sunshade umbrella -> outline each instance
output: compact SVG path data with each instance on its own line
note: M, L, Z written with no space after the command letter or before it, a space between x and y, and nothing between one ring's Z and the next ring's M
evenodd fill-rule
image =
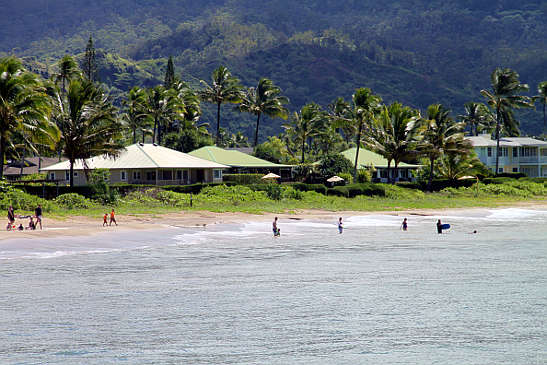
M344 181L344 179L340 177L335 175L335 176L330 177L332 178L327 179L327 182L332 182L330 183Z
M261 179L276 179L280 178L280 176L276 174L272 173L268 173L268 174L262 177Z
M476 186L476 190L475 195L478 196L479 192L479 180L478 176L463 176L457 179L460 180L465 180L476 179L477 181Z

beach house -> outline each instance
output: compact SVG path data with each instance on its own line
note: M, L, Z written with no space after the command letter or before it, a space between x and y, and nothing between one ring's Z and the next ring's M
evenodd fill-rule
M518 172L523 173L530 177L547 177L547 142L528 137L503 137L500 140L498 173L511 172ZM479 159L493 172L495 172L496 160L496 140L492 139L490 135L479 135L481 136L466 137L467 140L471 142Z
M368 169L373 168L372 177L373 182L389 182L388 173L388 161L383 156L360 147L358 158L358 169ZM410 164L402 162L398 164L397 175L396 174L393 161L392 161L390 166L391 170L391 178L396 181L415 181L415 171L422 166L420 165ZM355 147L344 151L340 153L353 164L355 163L355 159L357 148Z
M85 166L89 169L102 168L110 171L110 183L150 184L155 185L181 185L197 183L211 183L222 182L222 171L229 168L229 166L192 156L188 154L153 144L138 143L125 147L116 158L105 156L97 156L85 160ZM48 179L68 183L70 167L69 160L40 169L47 174ZM77 161L74 165L74 185L85 185L87 182L82 161Z
M229 170L225 173L235 173L239 174L246 173L261 173L266 174L270 172L275 173L284 178L291 178L291 173L292 165L278 164L255 157L236 149L225 149L214 146L206 146L188 153L192 156L229 166Z

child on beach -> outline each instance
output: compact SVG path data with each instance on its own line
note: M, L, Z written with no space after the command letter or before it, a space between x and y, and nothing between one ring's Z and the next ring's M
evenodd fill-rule
M109 223L110 227L113 222L114 222L117 227L117 223L115 219L115 212L113 208L110 214L110 225Z
M407 231L408 227L407 222L407 218L404 218L404 219L402 223L401 228L403 231Z
M107 218L108 218L108 214L106 212L103 217L103 227L108 225Z

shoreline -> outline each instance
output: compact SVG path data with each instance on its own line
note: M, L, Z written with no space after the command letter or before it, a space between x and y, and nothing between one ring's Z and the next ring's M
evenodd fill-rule
M263 214L237 213L230 212L226 213L217 213L206 211L197 211L174 213L123 215L117 215L118 226L102 227L102 216L95 220L85 216L70 216L66 219L44 218L44 230L7 231L3 229L0 232L0 245L8 240L88 236L102 233L113 232L117 233L175 228L191 228L208 227L223 224L235 224L249 222L270 222L276 215L281 220L336 220L340 217L376 215L407 216L431 216L451 214L462 215L475 215L487 210L497 210L513 208L543 210L547 210L547 202L519 202L512 204L494 207L451 208L379 211L339 211L317 210L297 210L289 212L279 213L264 212Z

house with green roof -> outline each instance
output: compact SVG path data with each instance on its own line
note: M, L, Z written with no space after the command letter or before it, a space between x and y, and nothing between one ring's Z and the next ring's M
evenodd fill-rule
M388 182L388 161L383 156L360 147L358 158L358 169L366 169L373 168L376 170L372 175L373 182ZM391 163L391 171L392 177L397 181L414 181L415 179L412 171L415 171L422 166L420 165L409 164L401 162L398 166L398 175L394 176L395 173L393 160ZM344 151L340 153L354 164L357 148L355 147Z
M189 155L214 162L231 167L224 173L263 173L265 174L271 172L278 174L283 178L289 178L291 174L292 165L277 164L266 160L261 159L234 149L225 149L214 146L205 146L188 153Z

